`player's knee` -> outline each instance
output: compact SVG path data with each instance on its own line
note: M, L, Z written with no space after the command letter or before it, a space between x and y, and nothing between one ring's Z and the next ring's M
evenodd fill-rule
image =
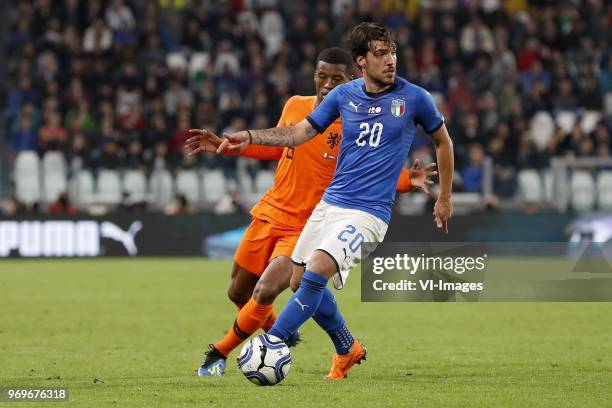
M313 254L307 265L306 269L310 272L323 276L329 279L337 272L337 268L336 263L332 257L328 254L324 252L317 250Z
M282 290L279 286L270 282L266 282L260 281L256 286L253 292L253 297L258 304L268 305L273 303L276 298Z
M232 302L238 306L243 305L247 303L250 297L250 293L245 293L237 288L233 286L230 286L227 293L229 298Z

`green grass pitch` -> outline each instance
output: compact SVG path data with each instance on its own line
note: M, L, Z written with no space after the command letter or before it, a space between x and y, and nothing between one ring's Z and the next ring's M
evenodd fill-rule
M612 406L612 303L360 303L360 282L355 271L345 290L337 293L338 302L352 331L368 346L368 362L354 368L346 381L328 383L322 379L329 367L333 348L325 334L311 321L303 327L304 341L292 352L293 362L289 377L277 387L257 387L245 380L235 365L236 352L230 357L225 378L197 378L195 372L207 344L218 339L235 319L235 309L226 298L230 263L197 259L82 260L0 261L0 387L68 387L72 400L62 406L85 407L308 406L402 406L505 407L544 406L559 407ZM279 311L287 298L286 292L276 306ZM1 407L34 405L0 403Z

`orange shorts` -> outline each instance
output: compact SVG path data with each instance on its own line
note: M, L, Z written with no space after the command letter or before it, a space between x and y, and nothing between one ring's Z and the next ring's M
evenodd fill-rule
M292 230L267 221L253 218L243 237L235 254L234 261L243 268L252 273L258 276L262 275L266 267L271 260L279 256L285 256L290 257L302 230Z

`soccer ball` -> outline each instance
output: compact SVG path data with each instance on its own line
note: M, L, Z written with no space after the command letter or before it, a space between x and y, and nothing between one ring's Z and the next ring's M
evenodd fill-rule
M259 386L268 385L275 385L282 381L288 375L291 365L291 356L290 351L286 344L278 337L266 334L262 334L247 341L243 347L238 357L238 366L248 380Z

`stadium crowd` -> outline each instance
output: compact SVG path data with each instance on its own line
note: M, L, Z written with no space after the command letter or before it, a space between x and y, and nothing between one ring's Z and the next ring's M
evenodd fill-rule
M5 106L7 133L13 152L61 150L73 166L116 169L129 168L151 169L156 162L169 168L222 166L227 177L236 177L236 157L201 155L194 159L182 154L189 127L204 127L224 131L275 126L285 101L293 94L313 95L313 64L319 50L332 45L345 45L353 24L366 20L380 21L396 32L399 74L431 91L444 115L456 147L457 189L479 191L482 184L482 162L487 155L494 159L496 195L513 195L517 168L544 168L554 155L609 156L611 147L612 103L612 5L602 0L577 1L473 0L336 0L330 1L230 0L108 0L23 0L11 2L6 48L9 80ZM426 163L435 157L427 137L420 134L412 152ZM252 160L248 167L253 175L262 164Z

